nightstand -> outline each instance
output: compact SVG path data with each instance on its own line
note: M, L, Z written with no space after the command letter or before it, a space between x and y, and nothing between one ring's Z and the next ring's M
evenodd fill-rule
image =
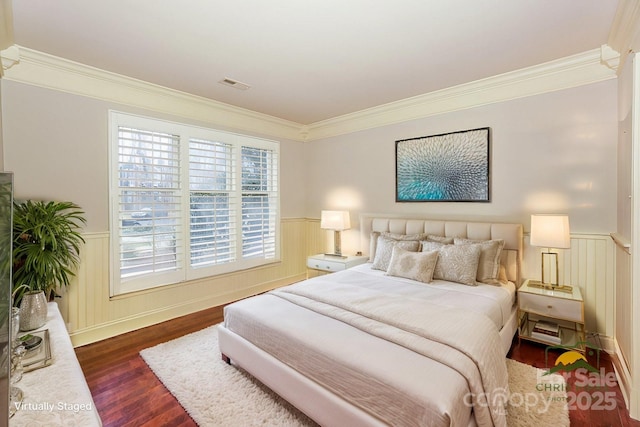
M340 257L322 254L318 254L307 257L307 267L318 272L329 273L348 269L358 265L366 263L368 260L368 256L352 256Z
M529 286L529 279L518 290L517 294L518 304L518 332L519 338L537 342L552 346L557 345L575 348L580 351L585 351L584 303L579 286L574 286L571 293L538 288ZM560 341L558 342L551 333L534 332L535 325L538 321L542 322L539 329L544 330L542 325L549 326L557 325L560 332Z

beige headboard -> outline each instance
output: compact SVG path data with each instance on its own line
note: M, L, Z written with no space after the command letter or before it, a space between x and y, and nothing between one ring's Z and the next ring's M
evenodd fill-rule
M369 254L371 232L389 232L399 234L410 234L425 233L440 236L457 237L480 240L503 239L505 243L502 258L502 263L506 269L508 279L520 287L521 282L521 268L523 249L523 224L511 223L502 223L437 220L422 218L410 218L385 215L361 214L360 219L361 247L365 255Z

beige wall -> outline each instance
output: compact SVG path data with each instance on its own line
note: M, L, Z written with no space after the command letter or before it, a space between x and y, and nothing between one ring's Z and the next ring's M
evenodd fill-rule
M621 387L632 418L640 419L640 300L638 296L640 292L640 258L636 249L640 243L638 232L640 213L640 188L637 184L640 179L640 119L638 115L640 102L640 71L637 54L628 57L618 80L618 116L619 120L618 159L618 197L617 210L618 226L615 235L617 244L615 302L616 312L614 334L615 347L619 363L616 367Z
M69 200L78 203L86 212L88 223L84 231L87 242L82 253L82 266L77 279L61 302L75 344L83 344L216 305L228 302L302 279L306 276L307 230L304 217L305 185L304 144L281 139L281 211L282 261L266 267L162 288L113 298L109 298L108 157L108 113L110 109L183 122L187 120L76 95L10 81L2 80L3 130L5 167L15 173L15 195L17 199ZM196 125L207 126L207 122L190 122ZM235 130L214 126L222 130Z
M528 233L531 213L569 213L572 235L572 248L561 252L561 280L581 288L584 297L587 330L610 338L613 334L615 311L615 248L609 234L616 230L617 158L617 82L613 80L480 107L312 142L306 154L309 167L306 207L308 217L317 217L321 209L347 209L351 211L353 229L343 233L342 243L345 254L361 250L358 229L358 212L420 215L436 218L471 219L522 223ZM492 195L490 203L395 203L395 140L482 127L492 127L491 156ZM540 249L530 247L526 235L523 274L525 278L540 278ZM613 349L612 341L606 337L602 343L609 350Z
M485 106L312 142L307 153L309 168L306 208L308 217L317 217L321 209L348 209L353 212L414 213L427 213L436 217L488 218L523 223L528 231L530 213L569 213L572 231L584 233L610 233L616 229L616 172L617 112L616 80L604 82ZM482 127L491 127L492 137L491 155L492 203L395 203L395 140ZM352 250L356 249L356 243L343 241Z
M589 296L589 328L604 334L610 333L613 308L610 298L597 298L609 293L613 285L610 248L603 236L616 229L616 82L610 81L471 109L307 143L281 140L282 264L116 298L108 298L108 171L107 122L109 109L180 121L184 119L11 81L2 81L5 165L16 173L16 198L72 199L87 211L86 245L79 277L61 303L76 345L219 304L305 277L305 256L326 248L325 235L310 218L317 218L321 209L339 208L351 210L354 229L344 233L343 247L347 253L359 250L358 212L426 215L443 218L486 219L522 222L528 230L529 215L534 212L569 212L577 248L566 254L566 280L577 281ZM485 126L492 127L492 203L435 203L395 204L395 140ZM536 274L536 252L530 253L527 274ZM588 268L595 258L599 267Z
M4 148L5 166L15 173L16 198L69 200L81 205L87 214L87 232L108 231L108 113L109 109L183 122L190 122L183 119L80 96L9 81L3 81L4 137L6 143ZM305 175L304 166L300 161L304 147L298 142L281 140L281 196L282 217L298 217L303 215ZM193 125L210 126L206 123L190 121Z
M619 93L618 110L619 122L618 145L618 176L617 227L616 231L619 244L617 251L616 311L616 324L615 337L619 350L621 359L628 367L632 366L633 327L631 327L632 315L631 316L633 296L632 290L631 257L629 249L624 247L624 243L631 244L633 226L632 209L633 179L632 160L633 156L632 129L633 102L632 98L633 74L633 56L629 58L619 78Z

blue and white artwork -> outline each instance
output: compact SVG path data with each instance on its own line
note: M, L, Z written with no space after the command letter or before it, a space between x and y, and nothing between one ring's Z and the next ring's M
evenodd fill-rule
M452 202L490 202L489 140L490 136L490 127L396 141L396 202L420 202L429 201Z

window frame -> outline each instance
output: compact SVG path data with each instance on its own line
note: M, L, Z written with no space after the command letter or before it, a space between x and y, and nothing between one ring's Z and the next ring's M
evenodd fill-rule
M109 209L111 269L110 296L114 296L203 278L248 269L279 262L281 252L280 229L280 144L276 141L175 122L109 110ZM121 251L120 231L122 226L120 212L119 135L120 127L129 127L136 130L166 133L179 136L179 172L180 218L178 224L182 238L177 245L176 254L179 266L176 270L166 272L146 273L130 278L122 278L120 261ZM190 146L190 139L229 144L235 152L233 160L233 178L235 187L231 191L236 199L235 210L235 260L227 263L192 267L190 254L191 244L191 227ZM273 258L263 256L247 258L242 257L242 194L242 146L272 151L275 163L269 169L275 182L275 187L270 195L273 201L270 205L277 210L273 216L273 236L275 243Z

